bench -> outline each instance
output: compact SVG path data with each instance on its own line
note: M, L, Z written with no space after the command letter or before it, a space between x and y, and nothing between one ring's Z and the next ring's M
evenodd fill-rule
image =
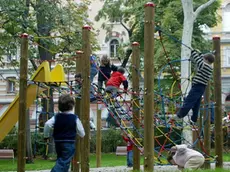
M125 146L117 146L116 151L116 156L122 156L127 155L127 147Z
M117 146L116 151L116 156L126 156L127 154L127 147L125 146ZM141 150L140 154L143 155L143 150L145 149L141 148L140 150Z
M0 159L13 159L13 163L14 161L14 153L13 149L0 149Z

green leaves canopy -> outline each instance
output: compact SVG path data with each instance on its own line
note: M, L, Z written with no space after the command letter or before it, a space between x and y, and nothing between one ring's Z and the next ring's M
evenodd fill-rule
M38 49L39 51L39 56L43 59L48 59L53 58L58 53L73 53L77 50L81 49L81 43L82 35L81 37L82 27L85 24L91 24L87 19L88 16L87 11L90 0L85 0L84 3L77 3L73 1L66 0L65 4L62 0L54 0L50 1L44 0L0 0L0 25L1 29L0 36L0 60L5 55L9 54L14 55L19 47L19 35L24 32L28 33L32 37L30 43L31 45L29 49L30 51L30 58L38 58ZM92 40L94 45L96 44L93 36Z
M155 70L157 71L164 65L168 62L166 56L168 56L171 60L176 59L180 59L180 41L182 33L183 25L183 11L182 6L180 0L156 0L152 2L156 4L155 11L155 23L164 31L161 33L162 37L162 43L156 33L155 50ZM111 32L112 26L105 25L107 21L114 22L120 22L124 27L127 31L130 37L130 42L137 41L141 43L141 50L143 53L144 41L144 4L150 1L148 0L115 0L117 1L106 0L103 7L99 12L95 19L98 20L104 19L106 21L102 26ZM220 6L220 2L218 1L209 7L202 12L197 19L194 24L193 43L193 47L201 49L201 51L207 50L211 49L209 41L205 40L203 31L201 30L201 26L206 25L204 26L212 27L216 25L218 21L219 16L217 14L217 10ZM195 9L199 6L208 0L193 0L194 8ZM162 44L165 46L166 53L164 52Z

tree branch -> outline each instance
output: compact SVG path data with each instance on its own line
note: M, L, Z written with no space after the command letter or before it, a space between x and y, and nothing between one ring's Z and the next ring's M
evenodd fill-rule
M30 59L30 61L35 71L36 71L38 67L37 66L34 60L35 59Z
M209 0L209 1L205 3L198 7L194 13L194 21L200 13L206 8L216 1L217 0Z
M122 22L122 19L120 19L120 24L126 29L129 34L130 30L131 29L128 29L126 25Z
M136 21L132 26L130 30L131 31L133 32L134 29L138 23Z
M2 23L0 23L1 28L4 28L4 25L10 22L10 20L7 20Z

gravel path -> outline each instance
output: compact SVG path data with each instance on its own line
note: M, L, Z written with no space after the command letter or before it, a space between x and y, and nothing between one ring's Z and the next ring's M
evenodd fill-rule
M128 168L124 166L117 166L115 167L108 167L96 168L92 168L91 167L90 172L128 172L132 170L132 168ZM177 172L178 170L177 171L177 166L155 166L154 168L154 172ZM230 170L230 162L225 162L224 164L224 168ZM50 172L50 170L43 170L41 171L26 171L29 172ZM215 166L215 165L213 162L211 165L211 168L214 168ZM141 166L141 170L143 170L143 166Z

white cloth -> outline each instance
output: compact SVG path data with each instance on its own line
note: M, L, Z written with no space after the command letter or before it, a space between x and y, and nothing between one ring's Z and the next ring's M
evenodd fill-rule
M185 164L184 168L187 169L194 169L194 170L199 168L203 165L205 160L204 157L198 157L194 156L196 157L191 157Z
M54 116L51 118L45 123L44 128L44 138L46 138L50 137L50 131L53 127L55 122L55 116ZM76 123L76 129L77 133L80 137L84 137L85 136L85 132L82 124L79 118L77 118ZM67 111L69 112L64 112L62 113L71 114L75 114L71 111Z
M173 155L173 159L177 165L178 165L185 168L190 165L185 163L188 163L190 159L192 160L198 158L196 159L200 161L197 164L203 163L201 165L204 163L204 156L200 153L199 152L194 150L187 147L187 145L184 144L180 145L176 145L176 149L177 148L174 157ZM197 168L199 168L198 166Z

